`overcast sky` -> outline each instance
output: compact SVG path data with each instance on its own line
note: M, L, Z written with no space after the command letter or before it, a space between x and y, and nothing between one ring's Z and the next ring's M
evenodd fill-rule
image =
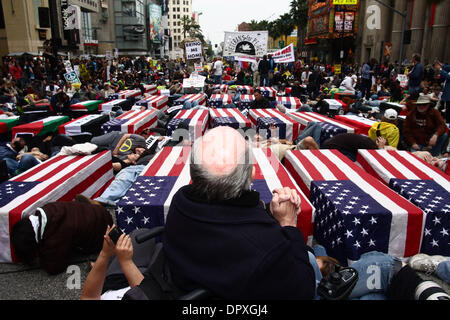
M273 21L283 14L290 10L290 0L204 0L193 0L192 11L203 12L199 19L201 28L205 37L211 41L213 45L218 44L224 41L224 31L237 31L237 27L240 23L245 22L265 20Z

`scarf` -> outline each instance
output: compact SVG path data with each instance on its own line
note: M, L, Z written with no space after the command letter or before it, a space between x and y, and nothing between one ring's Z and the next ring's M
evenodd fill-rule
M39 208L36 210L40 212L40 217L37 215L31 215L29 218L31 222L35 234L35 238L36 242L37 243L41 242L38 240L42 240L46 224L47 224L47 218L45 213L43 209ZM41 217L42 222L39 222L39 221Z

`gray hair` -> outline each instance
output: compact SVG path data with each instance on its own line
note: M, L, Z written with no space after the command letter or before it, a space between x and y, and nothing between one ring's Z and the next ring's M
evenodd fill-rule
M191 156L190 173L192 181L192 187L195 193L203 195L208 202L235 199L240 197L244 191L251 191L251 179L253 163L252 151L248 142L246 140L245 152L243 152L237 162L236 168L231 173L223 175L215 175L211 173L202 165L201 152L201 138L195 141L192 149Z

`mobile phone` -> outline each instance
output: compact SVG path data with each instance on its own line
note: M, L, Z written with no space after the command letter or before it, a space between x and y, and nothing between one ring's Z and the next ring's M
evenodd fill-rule
M116 244L118 240L123 233L119 228L115 227L108 233L108 235L113 242L115 244Z

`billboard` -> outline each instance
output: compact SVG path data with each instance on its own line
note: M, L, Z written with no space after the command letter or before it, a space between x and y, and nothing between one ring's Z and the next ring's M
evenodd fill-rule
M162 21L162 8L160 5L156 5L156 4L151 3L148 5L149 11L149 32L150 40L155 43L161 43L163 38Z
M223 56L241 56L254 57L258 56L260 57L267 54L268 35L268 31L252 31L248 32L225 32L225 38L223 52Z

